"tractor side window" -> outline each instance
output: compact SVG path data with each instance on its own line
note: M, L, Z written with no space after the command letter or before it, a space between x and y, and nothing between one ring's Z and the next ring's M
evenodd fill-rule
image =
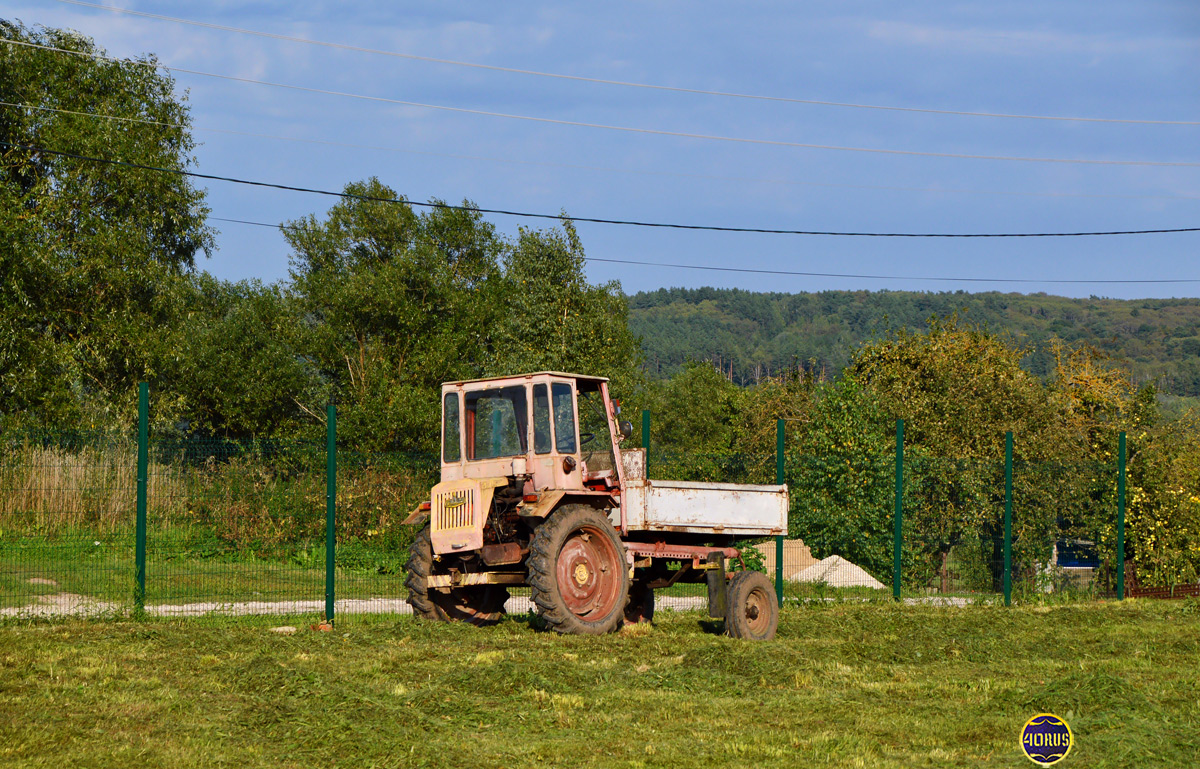
M528 418L526 391L524 385L469 392L465 394L466 425L468 458L473 460L522 455L526 453Z
M461 458L460 449L460 433L459 402L457 393L448 393L444 399L443 413L444 417L443 432L443 462L450 463L459 462Z
M551 452L550 406L547 384L537 384L533 388L534 451L538 454L546 454Z
M552 383L552 392L556 448L559 453L576 453L576 433L572 385L564 383Z

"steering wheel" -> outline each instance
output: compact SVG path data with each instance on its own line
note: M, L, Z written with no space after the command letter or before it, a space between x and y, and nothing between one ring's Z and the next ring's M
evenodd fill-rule
M589 432L580 433L580 444L581 446L585 445L594 440L596 436L595 433Z

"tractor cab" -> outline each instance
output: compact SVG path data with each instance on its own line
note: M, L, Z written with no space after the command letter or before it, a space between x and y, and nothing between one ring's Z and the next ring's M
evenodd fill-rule
M608 398L607 379L557 372L541 372L519 376L446 383L442 387L441 481L506 478L522 482L524 492L532 494L548 490L618 489L619 442L629 431L615 421L619 408Z

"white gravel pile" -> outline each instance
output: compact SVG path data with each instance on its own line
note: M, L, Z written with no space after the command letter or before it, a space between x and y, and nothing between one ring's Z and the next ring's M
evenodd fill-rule
M823 582L832 587L866 587L883 590L885 586L860 567L836 554L826 558L799 572L791 577L791 581L806 582Z

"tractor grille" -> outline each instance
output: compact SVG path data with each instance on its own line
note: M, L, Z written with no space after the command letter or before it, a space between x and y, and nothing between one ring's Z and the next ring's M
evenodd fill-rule
M436 494L433 501L434 515L433 530L438 531L472 529L475 525L474 516L473 491L470 487L461 489L449 490Z

